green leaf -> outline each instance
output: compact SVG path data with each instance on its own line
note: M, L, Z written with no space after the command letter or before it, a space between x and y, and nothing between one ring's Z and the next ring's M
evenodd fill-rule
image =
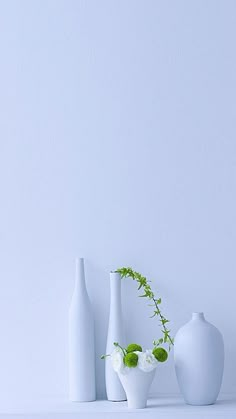
M162 324L164 325L170 321L166 319L161 319Z

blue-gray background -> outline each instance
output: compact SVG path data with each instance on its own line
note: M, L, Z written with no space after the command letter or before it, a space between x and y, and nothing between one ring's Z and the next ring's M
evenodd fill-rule
M235 118L236 76L236 2L228 0L169 1L133 0L110 1L42 0L0 0L0 147L0 279L1 283L0 304L0 399L54 396L67 397L67 313L74 282L74 257L78 255L86 257L87 284L96 316L97 376L99 397L104 397L104 366L98 355L104 352L109 305L109 270L122 265L131 265L151 278L163 299L163 312L170 318L173 335L190 317L192 311L204 311L207 319L216 325L224 334L226 354L225 371L222 392L236 391L235 275L236 271L235 249L236 229L235 224L236 202L235 196L236 170ZM157 319L149 320L150 311L142 299L137 300L135 286L130 280L123 283L124 310L128 339L150 347L153 338L158 337ZM178 392L173 366L172 353L169 363L160 367L151 391L169 393Z

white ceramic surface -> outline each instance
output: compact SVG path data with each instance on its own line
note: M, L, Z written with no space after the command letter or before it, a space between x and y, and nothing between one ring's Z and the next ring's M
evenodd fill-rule
M81 402L88 401L92 401L96 399L95 372L95 356L94 333L94 322L91 304L88 296L85 282L84 265L84 260L81 258L76 260L76 273L75 286L69 313L69 397L71 401L76 401Z
M141 369L137 368L131 368L127 374L117 373L123 386L127 397L128 408L135 409L142 409L146 407L149 390L152 382L155 375L156 369L155 369L150 372L144 372L140 370Z
M222 380L224 365L224 347L222 335L217 328L205 320L203 313L193 313L192 318L188 323L179 330L175 338L174 353L176 374L179 386L186 403L194 405L202 405L213 404L217 399L220 389Z
M121 278L119 273L111 272L110 275L110 309L107 340L106 350L106 354L110 354L114 349L114 342L118 342L120 345L125 346L125 335L124 331L122 314L121 295ZM105 375L106 391L108 400L113 401L121 401L126 400L126 396L123 388L117 374L114 370L111 363L110 357L107 357L105 361Z

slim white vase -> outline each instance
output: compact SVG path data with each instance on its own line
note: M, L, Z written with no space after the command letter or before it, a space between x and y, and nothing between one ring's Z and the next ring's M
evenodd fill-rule
M118 342L121 346L125 346L125 336L123 326L122 312L121 297L121 279L120 274L115 272L110 272L110 311L108 329L107 341L106 350L106 354L110 354L114 349L114 342ZM126 395L121 383L117 374L114 370L111 363L110 357L107 357L105 361L105 373L106 391L108 400L113 401L121 401L126 400Z
M155 375L156 369L149 372L145 372L136 367L137 368L130 368L127 374L118 373L118 375L126 393L128 404L128 408L135 409L142 409L146 407L149 390L152 382Z
M203 313L192 313L192 319L188 323L179 330L175 338L174 353L176 374L180 389L187 404L196 405L207 405L215 403L220 390L222 380L224 365L224 347L222 335L217 328L205 320Z
M76 260L76 271L75 286L70 308L69 311L69 400L79 402L92 401L96 399L95 380L95 355L94 332L94 322L91 304L88 296L85 282L84 265L84 260L81 258Z

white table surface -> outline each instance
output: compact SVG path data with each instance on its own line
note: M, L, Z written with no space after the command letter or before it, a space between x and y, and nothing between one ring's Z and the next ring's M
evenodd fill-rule
M185 404L180 396L161 395L148 399L148 406L146 409L138 410L127 409L126 402L109 402L105 400L100 400L89 403L71 403L66 400L45 400L37 401L19 402L6 406L0 405L0 419L22 419L26 418L45 419L72 419L76 418L83 419L98 419L107 418L123 419L141 417L145 417L158 419L195 418L206 419L204 418L229 419L236 419L236 395L221 395L215 405L207 406L190 406Z

